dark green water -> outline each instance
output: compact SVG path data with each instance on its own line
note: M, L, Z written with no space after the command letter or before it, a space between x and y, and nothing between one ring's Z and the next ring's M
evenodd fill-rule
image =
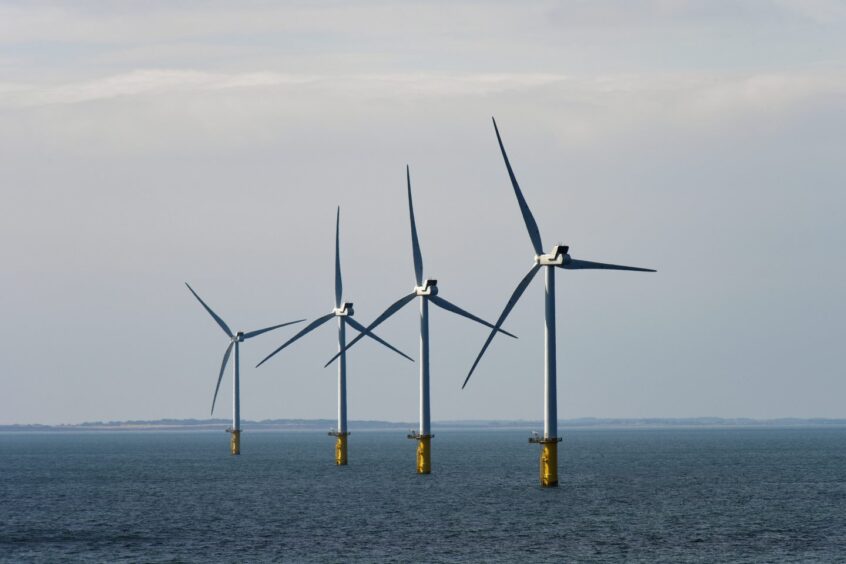
M433 444L433 475L417 476L414 472L415 443L399 432L354 432L350 439L350 466L334 467L332 439L323 433L243 432L241 457L228 456L228 435L221 433L0 433L0 561L211 562L395 561L400 562L460 561L545 562L579 561L712 562L846 561L846 429L789 429L653 430L566 430L560 452L561 488L544 491L537 486L537 446L527 444L525 432L487 431L437 431Z

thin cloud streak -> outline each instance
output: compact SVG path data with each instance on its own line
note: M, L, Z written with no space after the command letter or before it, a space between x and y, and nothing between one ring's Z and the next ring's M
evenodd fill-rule
M179 93L274 87L303 88L327 95L395 97L416 96L428 97L481 96L510 91L525 91L553 87L568 97L585 98L608 96L636 97L651 95L661 99L676 98L703 112L714 113L739 105L748 105L761 109L780 107L817 94L841 94L846 92L846 71L789 72L745 75L705 73L646 75L624 75L584 78L552 73L482 73L478 74L386 73L340 75L316 74L288 74L269 71L241 73L212 73L193 70L169 69L143 69L90 80L43 85L0 82L0 108L11 109L63 104L73 104L135 96L163 96Z
M567 81L567 76L552 74L487 74L450 76L425 73L407 74L319 75L289 74L274 72L231 73L210 73L193 70L149 69L132 71L94 80L76 81L55 85L0 83L0 108L21 108L61 104L75 104L131 96L160 96L174 93L257 88L276 86L296 87L317 85L324 93L337 92L341 87L354 94L377 94L381 96L386 92L405 95L413 94L426 96L483 95L509 90L524 90Z
M11 84L0 84L0 107L11 108L21 108L61 104L73 104L112 99L117 97L150 95L157 96L190 91L194 92L235 88L251 88L313 82L315 77L287 75L265 72L228 74L210 73L188 70L151 69L122 73L99 79L46 86Z

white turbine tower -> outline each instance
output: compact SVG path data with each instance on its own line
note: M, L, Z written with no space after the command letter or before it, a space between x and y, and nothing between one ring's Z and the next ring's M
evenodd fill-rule
M556 352L555 329L555 268L570 270L600 269L651 272L656 270L572 259L568 253L570 247L563 245L555 245L550 253L544 254L538 227L524 198L512 169L501 139L495 120L492 120L501 152L535 253L534 260L535 264L519 283L510 298L472 366L461 388L466 385L484 353L496 334L496 329L501 326L541 267L545 267L545 345L544 430L543 437L534 438L529 440L542 445L540 461L540 478L542 487L554 487L558 485L557 466L557 447L560 440L557 431Z
M229 338L230 342L224 354L214 394L211 410L213 415L216 399L227 363L234 346L235 355L233 367L233 414L232 427L228 430L231 434L230 448L233 455L240 455L240 367L239 348L241 342L272 330L304 321L304 319L288 322L254 331L233 333L228 326L199 296L186 282L187 287L204 308L217 323Z
M335 258L335 307L332 312L316 319L272 352L259 363L257 368L296 340L320 326L334 317L338 318L338 349L341 354L338 365L338 426L336 431L330 432L331 436L337 437L335 452L336 465L347 465L347 438L349 434L347 424L346 363L345 343L346 325L350 325L355 329L380 343L409 360L414 360L377 336L367 331L364 326L353 319L354 312L352 303L342 301L343 290L340 261L339 238L339 220L340 208L338 208L336 219Z
M423 265L414 216L410 182L410 172L407 165L407 187L413 257L416 285L411 293L399 299L374 320L364 331L369 332L401 309L416 297L420 297L420 364L419 385L420 389L419 408L419 428L407 437L418 441L417 456L417 473L428 475L431 471L431 448L430 441L432 437L430 422L429 350L429 331L428 306L430 302L445 310L465 317L493 329L494 325L475 316L446 300L438 295L437 280L423 278ZM354 339L328 362L326 366L361 339L364 333ZM497 330L512 337L513 335L497 327Z

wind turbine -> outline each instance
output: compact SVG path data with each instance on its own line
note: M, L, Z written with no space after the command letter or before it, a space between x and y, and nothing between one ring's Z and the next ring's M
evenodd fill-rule
M495 120L492 120L499 145L534 251L534 265L518 284L503 310L472 366L461 388L466 386L472 374L496 333L539 270L545 267L545 345L544 430L543 437L529 438L530 442L539 443L542 447L540 459L540 479L542 487L554 487L558 486L557 465L557 445L561 440L557 432L556 352L555 327L555 268L561 268L565 270L579 270L596 269L656 272L650 269L609 264L573 259L568 253L569 247L565 245L555 245L550 253L544 253L537 224L524 198L511 166L502 142Z
M419 424L418 431L409 433L408 438L418 440L417 457L417 473L428 475L431 471L431 447L430 442L432 437L430 421L429 350L429 322L428 307L430 302L443 309L475 321L490 328L495 328L492 324L466 311L438 295L437 279L424 279L422 257L418 239L414 215L410 181L410 171L407 165L407 188L413 257L416 285L411 293L399 299L375 319L364 331L369 332L401 309L416 297L420 297L420 317ZM366 333L362 333L354 339L328 362L326 366L360 340ZM495 329L516 339L515 336L499 328Z
M235 353L233 368L233 418L232 427L228 430L231 434L230 446L232 455L240 455L240 450L240 374L239 363L240 365L239 351L240 343L246 340L281 327L304 321L304 319L288 322L258 330L246 332L239 331L233 334L228 326L199 296L186 282L186 286L229 338L230 342L224 354L214 394L211 410L213 415L216 399L227 363L233 348Z
M346 341L346 324L350 325L362 334L368 336L409 360L414 361L410 357L369 331L354 319L353 303L342 301L343 289L340 261L339 240L339 221L340 207L338 207L336 218L335 267L335 307L330 313L316 319L264 358L257 366L258 367L292 343L328 321L334 317L338 318L338 344L340 355L338 366L338 426L337 431L333 431L328 434L337 438L336 442L335 457L337 465L347 465L347 438L349 434L347 424L346 364L346 355L344 348Z

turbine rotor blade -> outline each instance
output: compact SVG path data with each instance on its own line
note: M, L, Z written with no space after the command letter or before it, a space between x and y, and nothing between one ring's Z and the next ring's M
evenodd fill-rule
M269 331L289 325L299 323L305 321L305 319L300 319L293 321L287 322L269 327L245 333L243 335L243 339L248 339L259 335Z
M347 317L345 322L361 333L364 334L385 346L398 354L413 362L412 358L373 333L368 331L367 328L362 325L352 318L351 317Z
M491 331L481 350L473 364L462 386L462 390L465 387L483 355L497 333L497 329L501 326L528 286L541 267L536 264L524 277L518 284L512 295L508 301L495 325L495 329Z
M644 268L618 265L581 260L571 259L570 261L558 266L561 268L569 270L592 269L599 269L646 272L656 272L656 270Z
M441 297L437 295L428 297L430 301L443 309L475 321L479 323L514 338L518 338L516 336L472 314Z
M389 307L364 329L366 331L361 333L351 341L346 344L344 348L333 356L324 366L324 368L330 364L343 353L349 349L377 326L390 317L418 295L414 292L401 298Z
M195 297L201 304L204 308L212 317L230 338L234 337L233 333L225 322L205 303L193 289L189 284L185 283L188 288Z
M321 325L330 319L336 316L334 312L318 318L313 321L300 331L264 358L261 362L256 365L256 368L260 367L264 363L279 352L298 339Z
M492 118L499 146L507 168L514 191L528 232L535 251L538 256L544 254L541 238L537 224L525 200L511 166L499 133L495 119Z
M224 372L232 349L235 343L234 341L231 341L224 354L219 375L216 386L213 398L210 415L213 415L213 411L215 406L216 400Z
M422 256L417 233L413 207L410 180L410 169L407 164L407 188L410 220L413 256L415 275L418 286L422 285L423 281L423 267Z
M340 206L338 206L336 220L336 230L335 253L335 305L337 308L341 308L342 293L343 289L342 282L340 258L339 237L339 226Z

